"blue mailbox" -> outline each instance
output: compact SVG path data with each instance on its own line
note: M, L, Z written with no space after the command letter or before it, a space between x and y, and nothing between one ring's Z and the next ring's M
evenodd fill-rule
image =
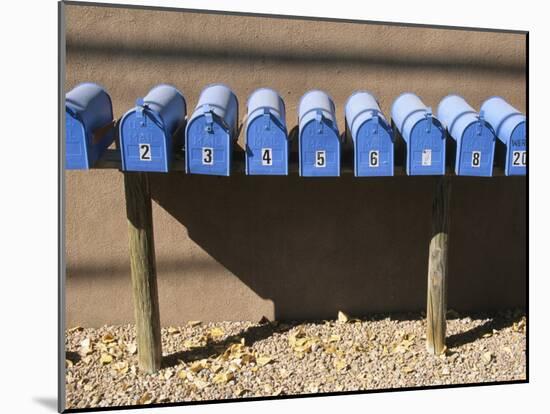
M299 170L301 176L340 176L340 159L341 143L336 121L335 108L333 101L327 93L319 90L312 90L303 95L299 103L298 113L299 117Z
M438 107L438 116L446 128L451 138L452 145L457 147L452 153L456 175L479 176L492 176L495 144L496 138L493 129L486 121L483 113L477 113L460 95L450 95L442 99Z
M492 97L485 101L481 107L480 112L483 112L486 120L493 128L498 139L495 149L495 157L499 162L504 164L505 175L525 175L527 162L526 116L512 106L501 97Z
M66 118L65 123L66 127L65 164L67 169L90 169L115 138L115 133L111 98L102 87L94 83L82 83L67 93L65 99Z
M354 149L354 170L355 176L394 176L394 145L391 127L382 113L376 99L369 93L365 91L357 91L349 97L345 105L345 114L347 134L351 135L351 139Z
M168 172L173 159L174 149L182 144L181 136L186 115L186 103L182 94L174 86L162 84L152 88L145 97L136 100L136 107L128 111L121 120L119 129L122 164L122 169L127 171Z
M260 88L253 92L249 98L247 106L248 111L245 134L246 140L246 175L288 175L288 158L289 144L285 118L285 106L283 101L276 91L266 88Z
M201 174L225 176L229 176L232 157L233 144L237 137L238 127L238 103L237 98L230 88L222 84L214 84L206 87L201 93L196 107L189 121L186 129L185 154L186 172L194 174Z
M445 130L439 120L432 115L431 108L427 107L418 96L412 93L403 93L394 102L391 109L391 114L395 127L402 137L405 145L405 168L407 175L444 175L446 154Z

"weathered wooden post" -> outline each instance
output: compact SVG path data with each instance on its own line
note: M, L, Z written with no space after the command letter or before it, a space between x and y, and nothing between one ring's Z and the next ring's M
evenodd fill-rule
M432 235L429 250L428 282L427 293L427 341L426 345L429 352L435 355L439 355L445 352L446 320L446 282L448 271L449 213L450 192L451 188L450 178L444 175L437 179L432 208Z
M132 288L133 294L139 368L150 374L160 369L162 357L162 351L159 310L153 230L152 209L149 182L147 173L137 172L124 172L124 177L131 269Z

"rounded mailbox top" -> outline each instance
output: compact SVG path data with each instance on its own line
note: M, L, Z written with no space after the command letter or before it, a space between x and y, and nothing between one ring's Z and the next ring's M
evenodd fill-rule
M229 129L229 133L235 137L237 131L238 115L238 101L234 92L226 85L222 83L215 83L206 86L201 92L196 106L188 125L188 130L191 123L198 117L203 116L208 112L215 114L217 118L221 120L225 127Z
M443 98L439 103L437 113L439 119L449 132L450 135L456 138L462 134L462 133L468 125L479 120L477 111L472 108L462 96L455 94L450 94Z
M335 106L333 98L326 92L322 90L317 89L313 89L308 91L300 98L298 106L298 113L300 119L310 110L315 109L321 109L333 114L335 113Z
M366 91L356 91L347 100L344 108L346 121L353 138L355 138L361 126L375 116L380 117L385 123L386 120L380 109L379 103L373 95Z
M514 131L518 126L526 121L526 116L510 104L503 98L499 96L494 96L487 99L482 105L480 110L483 114L487 122L492 126L495 131L495 133L502 141L506 142L511 138Z

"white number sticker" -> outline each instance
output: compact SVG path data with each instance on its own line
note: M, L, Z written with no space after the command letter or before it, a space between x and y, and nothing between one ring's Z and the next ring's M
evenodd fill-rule
M432 150L430 149L424 149L422 152L422 156L421 165L424 166L431 166L432 164Z
M472 154L471 166L475 168L476 168L480 167L481 153L480 151L473 151Z
M214 152L213 148L206 147L202 147L202 164L205 165L212 165L213 163L214 156Z
M151 161L151 151L150 144L139 144L139 159L143 161Z
M369 167L378 167L379 165L379 152L378 150L374 150L369 152Z
M526 151L513 151L512 158L512 165L515 166L526 166Z
M315 159L315 167L326 167L326 151L322 150L320 151L316 151L315 154L316 154Z
M270 148L262 148L261 151L262 165L265 166L271 166L272 164L272 149Z

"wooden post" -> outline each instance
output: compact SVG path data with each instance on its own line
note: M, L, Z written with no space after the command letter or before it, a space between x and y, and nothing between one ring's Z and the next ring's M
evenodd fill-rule
M451 185L449 177L443 176L437 179L432 208L432 236L429 249L428 283L427 292L427 344L427 349L431 354L439 355L445 352L446 320L446 282L448 271L449 206Z
M131 268L132 289L133 293L139 368L148 373L152 373L160 369L162 356L158 294L157 287L151 199L149 182L147 173L135 172L124 172L124 179Z

